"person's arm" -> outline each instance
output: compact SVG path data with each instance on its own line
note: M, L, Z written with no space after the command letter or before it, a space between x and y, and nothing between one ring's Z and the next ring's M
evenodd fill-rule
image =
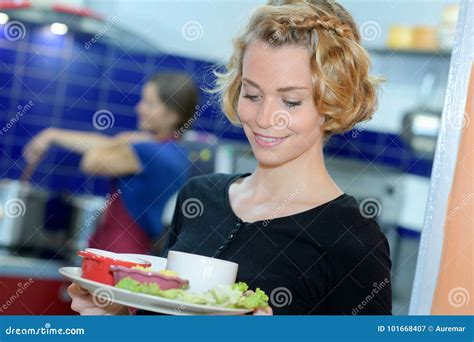
M152 134L145 132L125 132L112 137L107 136L99 133L50 128L44 130L35 137L24 149L23 153L25 158L29 164L35 164L40 160L51 145L55 145L83 155L81 166L82 171L88 173L106 176L117 176L139 172L140 163L132 150L128 144L133 141L147 140L152 139Z
M92 149L85 153L81 161L80 167L83 172L91 174L116 177L126 175L138 173L140 171L141 165L139 160L132 148L129 142L123 139L116 139L111 143L103 147Z
M52 145L56 145L75 152L82 154L91 149L106 145L114 139L103 134L90 132L85 132L53 128L49 128L42 131L38 134L27 144L23 150L23 154L27 162L31 164L38 162Z
M139 173L149 162L149 158L154 158L158 147L153 141L153 136L150 132L133 131L117 134L110 143L90 150L85 153L81 161L81 170L86 173L94 174L98 175L115 177ZM146 154L138 147L144 145L135 143L145 142L145 145L149 147Z

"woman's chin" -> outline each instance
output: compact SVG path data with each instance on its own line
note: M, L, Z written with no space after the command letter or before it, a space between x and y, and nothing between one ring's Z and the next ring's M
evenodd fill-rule
M260 166L268 168L277 167L285 163L286 159L281 156L277 153L266 151L255 151L254 149L254 155L257 161Z

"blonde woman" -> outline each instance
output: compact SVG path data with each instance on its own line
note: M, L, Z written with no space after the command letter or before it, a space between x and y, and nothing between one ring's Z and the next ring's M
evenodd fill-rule
M356 200L341 190L331 178L324 164L323 143L330 135L348 130L359 122L370 119L376 108L376 81L369 75L370 57L362 47L356 25L348 12L334 1L272 1L256 10L242 34L235 39L234 51L225 73L218 74L218 88L214 91L221 95L222 109L230 121L242 126L258 163L253 173L233 175L217 174L191 179L180 191L167 248L230 260L239 263L238 280L247 282L251 288L260 287L269 295L273 314L323 315L391 314L390 258L387 240L374 220L360 214ZM79 294L76 286L70 288L73 298L72 308L82 314L117 314L126 312L124 307L95 308L88 294ZM198 202L203 210L198 215L185 215L187 203Z

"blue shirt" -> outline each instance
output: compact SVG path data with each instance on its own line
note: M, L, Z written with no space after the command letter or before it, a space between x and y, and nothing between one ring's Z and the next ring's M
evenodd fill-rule
M144 230L152 240L161 234L163 228L161 219L165 205L172 195L176 193L184 184L187 181L191 164L188 159L186 150L172 141L160 142L153 142L148 141L133 143L130 145L136 154L140 162L141 166L140 171L136 174L115 179L115 186L122 191L121 197L127 210L136 223Z

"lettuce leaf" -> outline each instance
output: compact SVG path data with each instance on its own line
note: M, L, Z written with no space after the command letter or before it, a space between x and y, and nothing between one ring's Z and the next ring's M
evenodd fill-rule
M254 291L248 289L248 284L241 282L228 286L221 285L204 293L195 293L180 289L161 290L157 284L153 283L140 283L133 279L127 277L116 283L116 287L134 292L147 294L162 297L167 299L178 300L187 303L232 308L253 310L257 308L267 308L269 299L265 292L258 288Z

